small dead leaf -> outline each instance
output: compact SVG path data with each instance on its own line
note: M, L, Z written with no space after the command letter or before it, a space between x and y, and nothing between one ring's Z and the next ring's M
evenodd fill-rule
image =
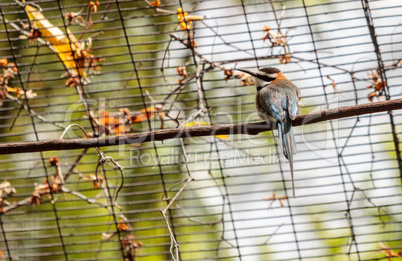
M183 13L183 9L181 7L177 9L177 17L179 21L180 22L184 21L184 16L188 14L187 13Z
M87 26L85 19L81 16L82 11L83 13L84 8L83 8L78 12L69 12L65 14L65 20L66 18L69 22L68 24L69 26L74 22L82 26Z
M6 86L8 87L6 89L8 93L13 93L17 96L15 97L21 97L22 99L26 97L27 99L31 99L37 96L38 95L31 90L29 90L25 92L20 88L16 87L15 88Z
M49 162L51 166L55 167L55 173L52 177L51 175L52 180L51 184L59 186L57 185L63 184L65 183L64 176L62 172L62 170L60 166L61 164L58 157L54 157L49 159ZM52 187L52 191L57 192L62 187Z
M143 246L142 242L136 241L135 240L135 236L130 233L126 235L125 235L122 241L122 245L124 246L126 251L129 249L139 249Z
M130 229L128 225L125 223L123 219L121 219L121 220L117 227L119 231L126 231Z
M41 197L37 195L32 195L30 198L29 203L32 205L40 205L41 203Z
M383 91L386 84L386 82L382 80L382 79L377 73L372 70L371 72L367 73L368 74L371 85L367 86L366 89L374 88L376 90L368 94L368 99L369 101L373 101L374 97L377 97L378 100L380 96L381 97Z
M40 205L44 196L49 197L47 198L51 199L51 193L60 193L62 188L61 183L60 185L60 180L56 178L52 175L49 180L45 179L43 184L37 184L35 185L35 189L30 198L29 203L35 205Z
M133 123L137 123L142 122L154 117L155 115L161 111L161 108L151 107L146 108L148 109L143 109L136 113L129 115L128 116L129 121Z
M8 68L9 68L15 72L15 73L18 72L18 68L16 67L15 63L11 62L9 63L8 64Z
M49 162L51 166L59 166L60 164L59 158L57 157L53 157L49 159Z
M30 29L32 30L28 33L27 38L28 39L30 43L37 41L38 38L42 37L42 32L41 34L40 30L36 29Z
M183 10L181 7L177 9L177 18L180 24L183 31L191 30L192 28L192 22L195 21L199 21L203 19L203 17L201 16L193 15L189 15L185 12L183 12Z
M287 63L291 62L291 55L289 54L284 54L286 55L282 55L280 58L280 64L289 64Z
M90 8L91 8L95 15L97 12L97 10L100 4L99 1L93 2L94 1L90 1L88 4Z
M156 0L158 1L151 1L150 4L152 7L159 7L161 3L160 0Z
M13 187L12 187L10 182L8 181L3 181L0 185L0 201L2 204L5 198L12 196L12 194L16 193L16 189Z
M284 207L284 203L283 200L287 200L287 199L286 195L285 195L281 197L279 197L277 196L275 190L272 195L272 196L264 198L264 200L271 201L272 201L270 205L270 206L275 202L273 201L278 200L280 203L281 207Z
M376 98L377 96L377 100L380 95L379 92L375 91L373 92L371 92L368 96L368 100L372 102L375 96Z
M123 117L125 117L131 113L131 111L127 108L121 108L119 109L120 111L123 115Z
M183 78L178 80L178 83L181 84L183 80L187 78L188 76L186 69L186 66L180 66L176 68L177 72L177 75L179 75L183 77Z
M279 46L283 47L284 51L284 55L279 56L279 63L282 64L286 64L290 63L292 58L289 49L287 32L284 36L281 32L279 28L278 29L276 34L274 34L269 26L264 26L263 33L265 33L264 37L262 37L263 42L264 41L269 40L271 47L278 46Z
M225 71L224 72L225 77L224 80L226 81L231 78L234 74L234 71L232 70L228 70L224 67L221 68Z
M1 60L0 58L0 67L6 67L8 63L8 60L6 58L2 58Z
M117 136L124 135L126 132L126 127L124 123L124 122L121 121L119 117L116 117L115 116L113 125L111 126L112 128L113 133Z
M242 85L245 86L249 86L254 84L253 80L251 75L245 73L241 73L240 76L240 80Z
M16 97L20 97L23 92L20 88L16 87L15 88L11 87L7 87L6 89L8 93L14 93Z
M61 185L62 183L60 179L58 179L58 176L56 172L56 175L54 175L50 176L50 181L49 183L46 179L44 182L44 185L46 185L49 191L49 185L50 185L51 192L53 193L57 193L61 192ZM50 199L51 197L50 193L47 192L47 191L47 189L45 193L42 194L48 196ZM48 185L46 184L50 184Z
M114 236L118 233L115 232L113 233L102 233L102 238L104 241L108 241Z
M71 77L66 81L65 85L69 87L76 87L78 84L77 77Z
M37 93L35 93L31 90L26 91L21 97L24 98L26 96L27 99L31 99L37 96Z
M378 82L375 86L375 90L378 91L380 91L384 89L384 84L386 84L386 82L384 82L381 80L379 81Z
M335 92L339 93L340 91L337 87L337 85L334 79L332 79L329 75L327 77L330 81L331 79L332 85L332 86Z
M46 196L50 198L50 189L48 185L46 184L41 184L36 186L34 191L30 199L30 204L40 205L42 200L42 196Z
M186 67L184 66L180 66L176 68L177 70L177 75L183 76L185 79L188 75L186 71Z
M376 252L385 253L385 257L390 261L394 260L391 258L396 257L402 257L402 251L400 251L397 253L395 252L391 249L384 243L383 242L379 242L379 243L381 250L380 250Z
M97 176L93 174L89 174L91 175L88 177L84 177L81 179L91 181L93 182L94 189L98 189L100 188L102 183L104 182L104 178L101 176Z
M7 96L7 90L2 89L1 87L0 90L0 99L5 99ZM0 74L0 82L3 80Z
M261 38L264 41L268 40L272 43L270 44L274 44L274 41L272 39L270 29L271 31L271 28L267 26L264 26L263 32L267 34L265 36Z
M67 13L66 13L64 17L68 20L68 26L69 26L71 25L74 18L73 14L71 13L73 12L69 12Z
M126 127L124 123L120 118L120 117L111 116L108 112L106 112L103 110L101 110L99 118L99 123L98 130L100 135L105 134L109 134L113 133L117 136L126 134Z

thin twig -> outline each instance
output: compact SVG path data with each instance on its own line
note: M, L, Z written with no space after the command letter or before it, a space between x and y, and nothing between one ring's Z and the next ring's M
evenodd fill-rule
M53 122L47 119L41 115L37 113L32 109L27 106L27 105L17 98L7 93L6 96L7 98L16 102L20 105L27 111L30 116L35 117L42 121L46 123L48 123L60 128L64 129L66 128L62 125L56 122Z
M203 76L203 60L202 60L196 64L196 78L198 94L198 108L203 111L201 112L205 112L207 111L204 104L203 99L204 101L204 96L202 90L202 84L201 84Z
M61 190L65 193L67 193L73 195L82 199L88 203L91 204L96 204L104 208L110 212L107 205L104 204L96 201L97 200L93 198L89 198L83 194L76 191L71 190L67 188L64 186L62 186Z
M264 245L268 244L269 240L273 237L271 236L274 236L284 224L283 222L282 224L277 227L271 235L269 235L267 239L264 243Z
M246 50L240 49L242 48L237 47L230 43L224 40L224 38L220 35L211 27L203 21L201 19L201 23L203 24L212 31L215 35L217 37L226 45L231 47L239 51L246 53L250 55L254 55L252 53Z
M161 212L164 218L168 228L170 234L171 242L170 250L173 260L178 260L179 258L179 245L176 239L168 219L167 215L167 211L169 211L172 205L179 196L189 184L193 179L193 178L190 171L188 163L188 159L186 151L184 144L183 139L180 139L183 155L187 173L187 178L185 179L185 183L170 201L169 203Z
M170 201L168 205L162 210L161 211L166 223L170 234L171 242L172 243L170 249L171 254L174 261L175 260L176 261L179 255L179 245L174 235L173 231L171 227L168 219L167 212L178 197L190 183L193 179L190 175L186 180L185 184L184 184Z

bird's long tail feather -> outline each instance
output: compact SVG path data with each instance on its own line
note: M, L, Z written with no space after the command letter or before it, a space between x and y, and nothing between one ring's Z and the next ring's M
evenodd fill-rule
M279 139L280 147L282 148L284 156L289 160L292 182L292 186L293 196L295 196L294 180L293 165L293 155L296 154L296 149L293 128L291 124L292 123L290 119L288 118L286 122L281 123L280 121L278 125L279 135Z

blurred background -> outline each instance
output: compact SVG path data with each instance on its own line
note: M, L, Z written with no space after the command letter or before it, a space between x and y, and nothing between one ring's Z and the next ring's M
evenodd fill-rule
M401 188L402 166L399 140L402 129L401 111L395 111L295 127L298 152L294 163L296 197L292 197L291 179L288 162L277 148L276 132L265 132L258 135L227 135L150 142L99 148L115 161L101 161L97 149L72 150L0 155L1 231L0 244L1 258L11 260L331 260L401 260L402 240ZM91 137L110 136L167 128L259 122L254 103L256 91L249 76L232 69L239 68L253 70L267 66L277 67L302 90L301 113L305 114L330 108L402 98L401 80L402 2L394 0L215 1L129 0L103 1L25 1L32 8L27 11L22 2L1 0L0 41L1 76L0 139L2 143L58 139L70 124L79 124ZM80 129L73 127L66 131L65 139L86 137ZM115 196L122 183L122 173L125 181L115 202ZM61 172L66 182L59 181Z

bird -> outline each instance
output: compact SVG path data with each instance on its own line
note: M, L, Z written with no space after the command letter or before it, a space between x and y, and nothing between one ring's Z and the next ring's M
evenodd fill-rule
M294 120L299 111L299 100L301 96L301 93L298 87L285 77L285 76L279 69L272 67L265 67L255 72L242 69L236 69L253 76L253 82L257 89L256 100L256 108L258 113L263 120L267 121L278 122L278 129L279 143L284 155L289 162L292 180L292 185L293 197L295 197L293 161L293 156L297 152L292 124L292 120Z

